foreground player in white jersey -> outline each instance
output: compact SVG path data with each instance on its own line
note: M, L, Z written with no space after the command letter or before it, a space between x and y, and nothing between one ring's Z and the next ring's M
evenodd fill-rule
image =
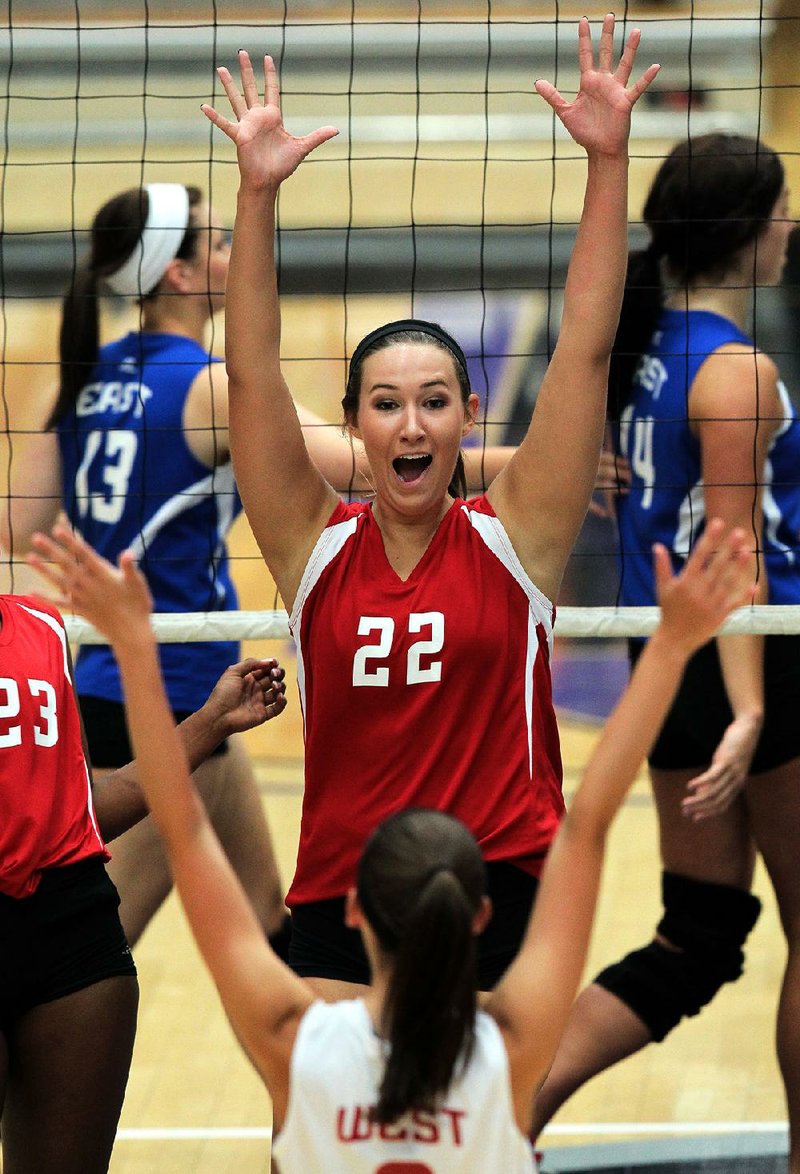
M336 135L333 126L296 139L283 128L274 62L265 58L263 101L248 54L240 52L241 93L226 68L218 71L233 111L231 120L206 105L203 111L236 144L240 181L227 293L226 344L231 454L248 519L287 608L296 645L306 744L306 779L297 871L287 899L293 914L291 965L328 998L352 996L370 975L357 935L342 931L344 899L367 836L385 816L408 807L432 807L455 815L474 832L486 860L496 916L478 946L481 989L492 988L518 950L541 866L563 812L561 766L549 671L554 599L595 485L605 414L607 370L624 280L629 132L632 107L658 72L655 64L629 86L640 32L633 31L614 70L613 16L606 16L595 61L588 19L579 24L580 91L570 103L547 81L535 86L588 156L585 204L568 274L560 333L527 436L484 496L466 503L457 465L459 446L475 422L477 406L459 344L437 324L413 319L390 323L368 334L353 354L344 405L347 427L364 445L374 483L374 501L346 506L312 463L281 367L279 304L274 261L275 204L280 187L312 150Z
M748 600L745 534L712 520L680 575L672 577L666 548L654 549L662 620L639 660L626 693L606 726L545 865L538 901L518 955L484 1007L477 1011L475 937L491 915L480 851L462 824L444 813L416 809L393 816L375 831L360 861L357 885L347 895L347 922L361 931L373 978L363 1000L326 1004L274 954L217 839L187 767L164 691L150 619L152 597L129 551L114 568L64 525L33 540L42 557L31 559L58 592L57 605L73 608L104 632L114 648L123 679L129 726L143 787L164 842L183 907L237 1037L264 1081L273 1100L276 1157L284 1174L373 1174L380 1166L442 1174L480 1170L532 1171L534 1160L525 1135L531 1124L534 1093L548 1070L581 976L591 931L608 828L662 722L691 652L711 637L730 610Z

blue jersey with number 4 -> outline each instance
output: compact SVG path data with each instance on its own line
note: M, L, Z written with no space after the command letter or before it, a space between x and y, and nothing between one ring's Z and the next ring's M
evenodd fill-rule
M702 531L706 522L699 441L689 426L688 395L699 368L711 353L727 343L740 343L754 349L754 342L731 321L713 312L664 310L649 346L636 371L631 401L622 414L616 440L618 451L630 462L632 477L630 492L618 499L621 581L620 603L629 606L648 606L656 603L652 561L652 544L662 542L671 553L677 570ZM800 603L800 423L782 381L778 385L782 414L770 448L764 476L763 506L765 551L770 603Z
M120 552L130 547L148 580L157 612L219 611L237 608L237 598L229 572L225 536L241 508L229 462L210 470L193 455L183 435L183 416L188 393L197 375L215 361L196 341L172 334L132 333L102 348L98 362L74 407L58 425L65 507L73 524L100 553L115 563ZM238 644L229 642L161 645L160 656L170 702L174 710L194 710L204 701L223 669L238 658ZM122 691L113 655L105 646L84 646L75 667L78 693L121 702Z

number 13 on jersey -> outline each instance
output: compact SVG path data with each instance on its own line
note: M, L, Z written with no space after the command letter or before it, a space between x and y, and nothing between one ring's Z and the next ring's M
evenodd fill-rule
M442 663L440 659L433 659L444 647L445 628L443 612L433 611L408 615L408 634L420 634L421 638L411 644L406 654L404 670L406 685L441 681ZM390 666L386 663L392 651L396 627L395 620L389 617L361 616L357 630L359 636L371 636L372 640L359 648L354 655L352 681L354 686L388 687L390 680Z

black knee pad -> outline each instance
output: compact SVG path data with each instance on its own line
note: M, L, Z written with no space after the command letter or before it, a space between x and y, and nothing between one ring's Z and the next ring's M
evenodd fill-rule
M686 1016L694 1016L711 1000L723 984L734 981L742 974L744 959L743 946L760 913L761 903L755 896L739 888L697 881L674 873L663 872L662 890L665 912L656 929L675 949L655 941L602 971L594 981L621 999L647 1026L654 1040L659 1042Z

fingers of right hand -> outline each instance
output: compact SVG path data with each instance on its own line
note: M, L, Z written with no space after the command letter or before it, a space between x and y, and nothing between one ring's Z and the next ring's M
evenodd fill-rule
M226 67L218 67L217 74L235 115L239 120L247 110L247 104L234 81L232 76ZM211 120L224 129L223 123L227 121L223 119L214 111L216 118Z

